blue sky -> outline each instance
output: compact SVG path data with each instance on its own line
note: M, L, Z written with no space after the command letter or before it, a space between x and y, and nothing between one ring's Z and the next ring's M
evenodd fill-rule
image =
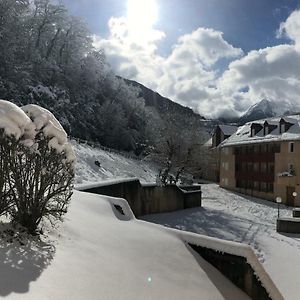
M184 33L188 33L199 27L207 27L222 31L226 40L235 46L241 48L247 52L250 50L264 48L282 43L282 39L276 38L276 32L280 23L287 19L291 12L300 7L300 1L290 0L181 0L162 0L157 1L159 8L159 16L156 26L167 33L167 38L161 46L164 53L170 51L170 46L175 42L178 37ZM62 0L72 14L80 16L86 20L92 32L104 37L108 35L108 28L107 23L112 16L119 17L126 15L126 1L122 0Z
M293 46L298 42L297 28L298 24L296 13L300 7L300 1L292 0L144 0L134 1L138 4L143 3L138 12L144 18L148 16L147 2L156 2L157 16L151 27L145 29L144 37L148 34L149 38L143 38L141 32L136 32L130 38L130 21L128 17L128 6L126 0L62 0L72 14L84 18L95 37L95 45L105 50L108 59L116 73L127 78L136 80L172 99L207 115L241 114L247 107L265 97L275 101L282 101L282 96L298 105L300 99L294 100L284 94L283 90L290 87L294 98L296 93L294 80L298 80L298 74L278 74L272 73L256 82L249 72L260 74L259 64L275 71L280 69L277 64L287 64L287 58L277 53L281 52L296 51L289 55L298 61L298 48ZM275 93L271 89L280 83L282 88ZM266 58L276 54L276 60L270 63ZM213 103L219 107L213 113L209 103ZM265 80L265 87L260 85ZM277 33L281 27L281 34ZM138 28L137 23L132 23ZM237 89L232 89L235 84Z

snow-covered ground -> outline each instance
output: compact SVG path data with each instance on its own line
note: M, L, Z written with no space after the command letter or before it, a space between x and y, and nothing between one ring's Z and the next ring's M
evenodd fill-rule
M76 172L76 184L94 183L109 179L128 178L139 178L143 182L155 182L156 176L158 173L158 166L150 162L128 158L116 153L106 151L86 145L78 143L72 139L71 143L75 152L77 157ZM100 162L100 167L95 164L95 160Z
M249 299L246 295L185 244L177 232L151 223L136 220L124 200L100 196L76 191L72 200L71 205L65 221L60 228L47 233L48 238L42 242L35 240L22 244L16 240L13 242L2 236L0 246L0 296L9 299L64 299L91 299L118 300L163 299L167 300L198 299L212 300L225 299ZM112 206L116 203L122 206L126 216L122 215Z
M142 219L167 226L228 240L246 243L252 246L260 260L283 295L285 299L299 299L300 285L300 235L282 234L276 232L277 204L267 201L231 192L221 188L215 184L202 184L203 198L202 207L169 213L144 216ZM291 208L281 207L280 216L292 216L292 212Z

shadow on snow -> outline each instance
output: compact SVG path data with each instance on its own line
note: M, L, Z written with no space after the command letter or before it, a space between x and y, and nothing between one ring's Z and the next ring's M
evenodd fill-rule
M0 226L0 296L3 297L8 295L11 293L25 293L29 291L29 286L32 281L36 281L43 271L51 262L55 253L55 246L42 241L34 237L25 234L16 233L10 228L12 227L2 223Z

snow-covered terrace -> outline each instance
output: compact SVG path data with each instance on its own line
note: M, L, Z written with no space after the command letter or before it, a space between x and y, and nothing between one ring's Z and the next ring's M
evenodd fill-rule
M216 239L171 229L135 219L126 201L122 199L107 197L75 191L67 217L61 227L47 232L48 238L43 237L43 241L33 240L20 246L17 241L11 244L1 240L0 253L2 257L0 271L1 275L0 288L0 296L10 299L116 299L124 300L157 299L214 299L250 299L247 295L239 289L212 266L197 254L187 243L205 245L221 251L229 251L236 254L245 256L260 277L273 299L283 299L257 260L249 246L231 242L223 242ZM113 205L120 205L124 213L124 217Z

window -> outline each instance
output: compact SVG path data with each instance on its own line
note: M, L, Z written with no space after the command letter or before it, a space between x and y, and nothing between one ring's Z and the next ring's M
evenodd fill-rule
M291 175L295 175L295 172L294 165L290 163L288 165L288 171L290 174Z
M252 128L251 131L251 135L252 137L255 136L255 128Z
M294 142L290 142L289 145L289 151L290 153L294 152Z
M280 125L280 133L284 133L285 131L285 125L286 124L282 123Z
M224 185L227 186L228 186L228 178L224 178Z
M261 168L261 173L266 173L267 171L267 164L263 162L262 162L260 166Z
M259 181L254 181L253 185L253 189L259 191Z
M248 172L252 172L253 170L253 163L252 162L248 162L247 165L247 170Z
M268 135L269 133L269 127L267 126L265 126L264 130L265 128L265 135Z
M267 187L266 191L269 192L273 193L274 191L274 187L273 182L269 182L267 183Z
M259 172L259 163L255 162L254 164L253 162L253 171L255 172Z
M242 171L247 171L247 163L246 162L242 162Z
M261 191L265 191L263 192L267 191L267 183L265 182L261 182Z
M227 162L222 162L222 168L226 170L230 169L229 168L229 163Z
M260 151L260 149L259 145L255 145L253 148L253 152L255 153L259 153Z
M274 174L274 167L275 169L274 163L268 163L267 166L267 170L268 174Z

